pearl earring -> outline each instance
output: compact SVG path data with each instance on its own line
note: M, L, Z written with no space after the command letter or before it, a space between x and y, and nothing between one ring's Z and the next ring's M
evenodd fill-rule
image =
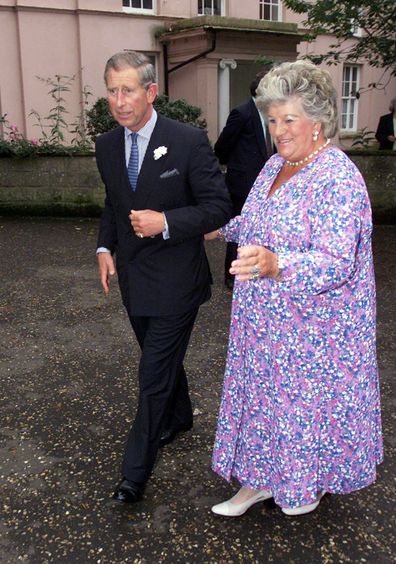
M318 131L314 131L313 134L313 140L315 143L318 139L319 133Z

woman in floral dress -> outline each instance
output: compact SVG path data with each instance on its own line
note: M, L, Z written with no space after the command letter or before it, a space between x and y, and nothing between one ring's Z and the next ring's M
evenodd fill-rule
M256 180L241 214L217 232L207 235L207 239L218 237L239 243L239 254L230 271L235 277L229 345L223 392L213 456L213 470L229 481L234 477L242 487L233 498L212 507L214 513L230 516L241 515L254 503L273 497L284 513L291 515L304 514L316 509L324 493L344 494L366 487L375 481L377 465L383 457L375 335L375 288L371 243L372 222L370 204L364 180L356 167L342 151L329 144L337 129L336 95L329 74L311 63L299 61L278 65L262 80L258 88L258 103L266 117L278 153L268 161Z

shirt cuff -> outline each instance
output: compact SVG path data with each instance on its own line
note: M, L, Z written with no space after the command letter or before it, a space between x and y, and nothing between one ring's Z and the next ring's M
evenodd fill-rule
M103 253L111 253L111 252L108 248L104 247L99 247L98 249L97 247L96 254Z
M166 216L164 212L162 212L162 213L164 220L164 224L165 226L163 232L162 230L163 239L166 240L170 238L169 229L169 227L167 221Z

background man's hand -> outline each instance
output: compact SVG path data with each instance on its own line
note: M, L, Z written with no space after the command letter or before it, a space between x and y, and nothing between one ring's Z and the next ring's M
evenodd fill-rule
M138 210L140 211L131 210L129 217L132 227L136 235L146 237L150 237L162 233L165 228L164 216L161 212L157 212L152 210Z
M110 291L109 280L109 275L112 276L114 275L116 271L113 258L111 254L107 252L101 252L97 254L100 281L105 294L107 295Z

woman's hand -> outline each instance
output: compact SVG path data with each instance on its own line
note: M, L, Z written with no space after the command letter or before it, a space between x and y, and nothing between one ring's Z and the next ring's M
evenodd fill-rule
M256 245L249 245L238 248L238 259L232 262L230 270L230 273L240 280L250 280L265 276L267 277L276 278L279 273L277 255L264 247Z

